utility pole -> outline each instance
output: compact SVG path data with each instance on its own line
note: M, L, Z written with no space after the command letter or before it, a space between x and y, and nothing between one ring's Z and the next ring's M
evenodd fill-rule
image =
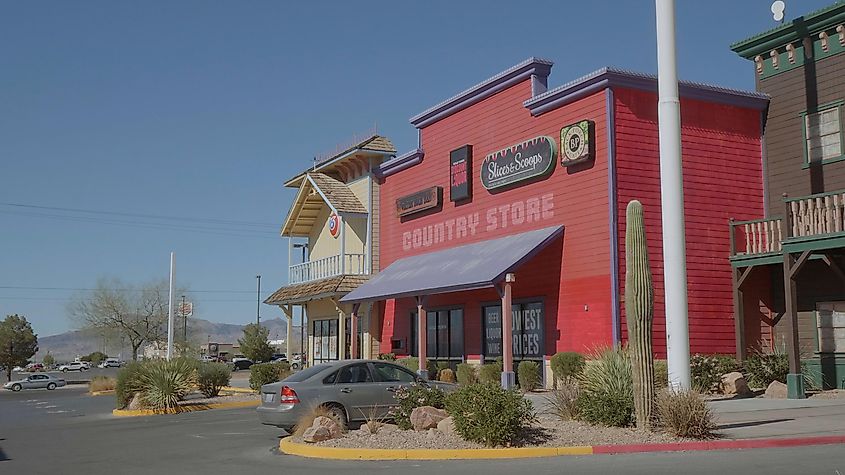
M261 283L261 275L256 275L257 281L257 318L256 323L260 328L260 307L261 301L260 303Z
M675 0L656 0L657 57L658 69L658 111L661 193L664 290L669 387L675 390L685 390L691 388L690 379L687 281L682 164L680 108L676 62L675 13Z
M166 354L167 361L168 360L172 359L174 339L174 303L175 257L175 253L171 251L170 258L170 269L168 311L168 338Z
M185 295L181 295L181 305L180 309L183 319L183 342L187 348L187 315L185 311L186 309Z

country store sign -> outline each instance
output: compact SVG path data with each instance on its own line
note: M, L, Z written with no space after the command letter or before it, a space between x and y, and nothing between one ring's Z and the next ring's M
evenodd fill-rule
M547 136L540 136L535 138L496 152L487 155L482 163L481 172L481 180L484 187L489 190L505 187L522 181L547 175L553 170L556 159L556 153L555 140Z

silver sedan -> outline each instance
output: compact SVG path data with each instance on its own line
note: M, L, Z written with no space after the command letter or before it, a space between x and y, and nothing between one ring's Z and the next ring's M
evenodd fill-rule
M454 384L422 380L415 373L400 365L380 360L345 360L329 363L319 364L293 374L284 380L261 387L261 405L257 407L260 423L282 428L290 432L301 418L317 407L324 407L343 424L353 421L364 421L372 415L381 418L387 418L390 409L397 404L392 395L401 386L407 386L413 383L433 386L451 392L458 388Z
M52 390L58 387L62 387L66 385L66 381L48 374L32 374L23 379L15 381L11 381L4 384L3 388L14 391L19 391L23 389L38 389L42 388Z

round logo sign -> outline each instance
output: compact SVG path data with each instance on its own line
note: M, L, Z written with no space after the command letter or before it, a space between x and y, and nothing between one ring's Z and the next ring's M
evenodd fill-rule
M585 135L584 131L581 127L575 126L566 131L564 138L564 153L567 160L575 160L580 158L584 155L586 144Z
M337 238L339 234L340 226L340 219L337 215L333 213L328 219L328 223L329 231L332 237Z
M593 159L594 155L594 146L593 142L594 130L594 123L589 120L583 120L562 128L560 136L562 149L561 158L562 165L566 166L584 161Z

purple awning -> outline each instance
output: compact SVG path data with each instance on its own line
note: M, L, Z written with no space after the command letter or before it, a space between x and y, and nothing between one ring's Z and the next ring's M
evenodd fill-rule
M340 299L344 303L355 303L405 297L419 296L492 287L504 278L505 274L513 271L563 234L563 225L541 229L400 259L394 262L367 282Z

